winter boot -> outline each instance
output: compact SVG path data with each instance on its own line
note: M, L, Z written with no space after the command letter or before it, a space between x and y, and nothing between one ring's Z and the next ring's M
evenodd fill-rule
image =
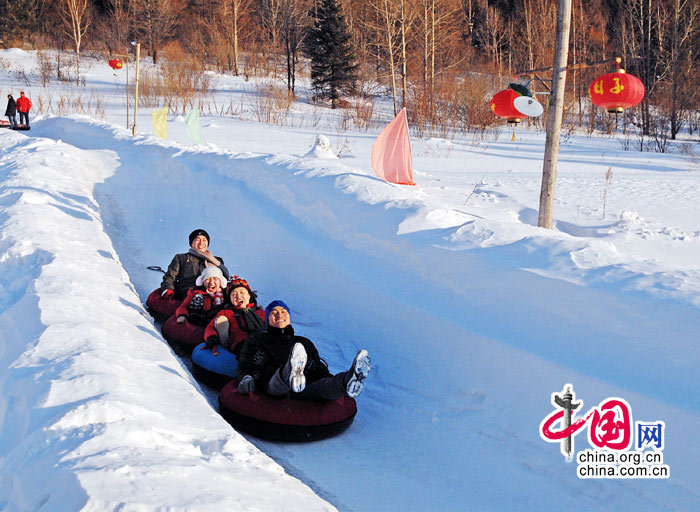
M370 371L371 367L371 360L367 351L365 350L360 350L355 357L349 371L351 374L346 386L346 391L347 395L353 398L359 396L363 388L363 382Z
M228 319L224 316L218 316L215 322L215 329L220 339L220 343L224 348L228 349L230 348L229 329L229 323Z
M295 343L290 354L289 359L285 368L285 372L288 375L283 375L289 383L289 385L293 392L298 393L304 390L306 384L304 372L307 360L307 355L304 346L300 343Z

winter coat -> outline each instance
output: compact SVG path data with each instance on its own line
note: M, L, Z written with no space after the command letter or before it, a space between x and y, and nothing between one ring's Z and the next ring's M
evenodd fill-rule
M196 279L202 273L208 261L204 258L188 252L189 253L176 254L169 266L163 278L161 285L161 290L169 289L174 290L175 298L180 299L184 298L189 288L196 286ZM221 262L220 268L225 278L230 278L229 273L220 257L217 257Z
M229 333L230 351L237 355L241 347L241 343L247 339L255 330L248 327L242 314L241 309L230 309L230 304L228 309L220 310L206 328L203 339L207 340L213 336L219 336L215 328L215 323L218 317L224 317L228 319L229 329ZM261 319L263 326L265 322L265 313L264 309L256 305L249 305L257 316Z
M247 339L241 348L238 356L239 364L237 371L237 377L239 381L246 375L252 376L256 390L265 390L269 381L276 371L286 365L291 350L295 343L302 343L307 353L307 362L304 372L307 384L311 383L331 375L325 363L320 357L315 345L307 338L295 335L291 325L281 329L267 325L266 330L256 332Z
M17 111L26 113L30 110L32 105L30 99L25 96L20 96L16 101L16 105Z
M15 116L17 111L16 103L14 99L9 97L8 101L5 116Z
M185 316L189 322L195 325L206 326L221 309L224 305L222 295L222 303L218 305L214 305L214 298L208 293L204 287L193 287L188 290L187 295L175 312L175 317ZM202 305L201 309L190 307L192 301L196 296L201 296Z

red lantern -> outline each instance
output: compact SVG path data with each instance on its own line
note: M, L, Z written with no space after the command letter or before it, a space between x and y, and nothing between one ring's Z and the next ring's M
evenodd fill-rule
M643 83L637 77L628 74L622 69L616 69L615 72L603 75L595 79L589 87L589 95L593 103L598 106L606 109L610 113L619 113L623 112L625 108L629 108L636 105L643 99L645 91ZM621 59L618 59L618 66Z
M514 100L522 95L511 88L509 88L495 94L491 100L490 107L494 114L499 117L506 119L508 123L519 123L521 119L527 116L517 110L514 105Z
M116 70L121 69L123 66L122 62L118 59L112 59L108 61L109 66Z

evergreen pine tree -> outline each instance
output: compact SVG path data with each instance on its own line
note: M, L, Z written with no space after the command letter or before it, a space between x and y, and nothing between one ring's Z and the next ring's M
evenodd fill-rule
M352 87L356 78L355 74L357 66L354 62L354 51L347 23L336 0L319 0L315 9L311 11L313 24L305 44L305 52L311 61L311 69L312 85L317 97L331 99L332 108L336 108L336 101L339 97L339 93Z

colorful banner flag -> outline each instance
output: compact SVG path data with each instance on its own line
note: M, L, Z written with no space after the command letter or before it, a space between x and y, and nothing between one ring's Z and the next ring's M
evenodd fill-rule
M166 139L167 125L167 116L168 110L167 106L163 108L152 112L153 126L155 135L164 139Z
M186 124L188 133L195 143L201 145L202 141L200 128L200 124L198 107L195 106L187 115L185 118L185 124Z
M406 110L404 107L390 124L380 134L373 145L371 153L371 160L372 166L377 176L386 181L398 184L409 185L415 185L412 176L412 159Z

